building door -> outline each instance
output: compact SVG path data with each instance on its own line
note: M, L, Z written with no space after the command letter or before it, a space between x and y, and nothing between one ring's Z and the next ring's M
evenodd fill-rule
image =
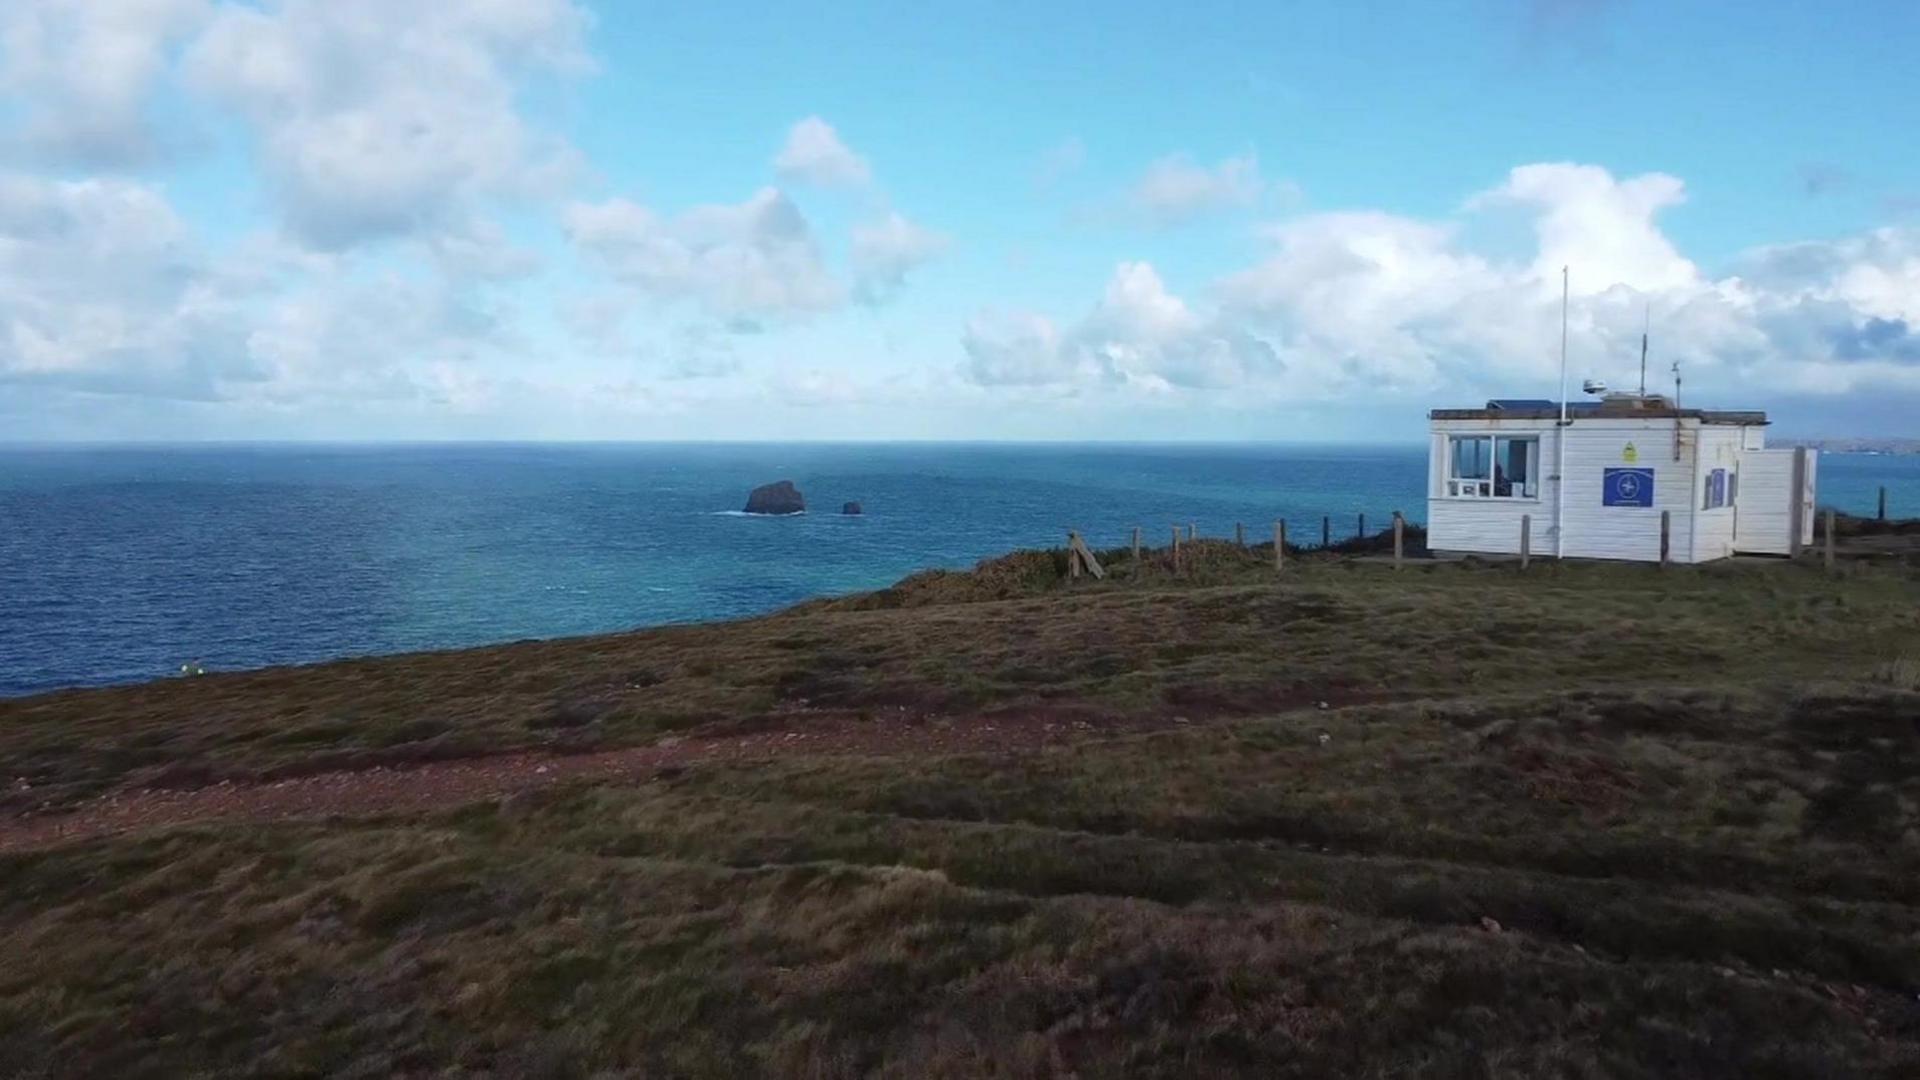
M1797 526L1803 544L1810 538L1813 513L1813 454L1809 451L1789 449L1747 450L1741 456L1735 512L1734 548L1737 553L1791 555L1796 547L1793 534ZM1803 464L1796 468L1797 454Z

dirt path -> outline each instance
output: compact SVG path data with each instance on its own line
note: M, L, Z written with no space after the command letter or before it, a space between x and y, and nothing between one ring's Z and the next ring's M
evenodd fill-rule
M812 718L802 727L735 733L696 734L651 745L580 754L525 752L432 762L408 767L378 767L322 773L276 781L219 783L193 789L120 789L55 815L0 818L0 852L37 849L136 829L220 820L270 821L444 809L570 780L642 779L665 768L717 761L765 760L798 755L854 755L1032 750L1090 738L1187 723L1181 718L1120 723L1067 715L1025 714L954 719L901 718L896 721Z

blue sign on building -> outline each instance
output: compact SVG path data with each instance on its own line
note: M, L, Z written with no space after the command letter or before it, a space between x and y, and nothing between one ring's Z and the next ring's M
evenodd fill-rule
M1603 496L1603 506L1644 507L1653 507L1654 483L1654 468L1620 468L1610 467L1604 469Z

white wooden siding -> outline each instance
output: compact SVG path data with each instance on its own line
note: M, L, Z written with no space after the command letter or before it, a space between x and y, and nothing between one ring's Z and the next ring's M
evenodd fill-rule
M1699 447L1693 507L1694 521L1690 562L1708 561L1731 556L1735 549L1737 503L1745 496L1745 476L1732 482L1736 504L1714 509L1704 509L1709 476L1713 469L1725 469L1731 479L1742 466L1747 427L1703 426L1699 433Z
M1774 450L1750 450L1744 456L1737 514L1737 546L1739 551L1764 554L1786 555L1790 553L1790 517L1794 451L1790 449Z
M1682 422L1677 441L1675 420L1575 420L1567 432L1566 491L1563 524L1567 557L1657 561L1660 555L1661 512L1671 512L1670 557L1677 562L1691 561L1694 494L1694 452L1700 428ZM1651 468L1654 472L1653 506L1643 507L1604 506L1604 469L1611 467ZM1634 447L1629 461L1628 444Z
M1805 449L1804 483L1800 496L1802 507L1802 531L1801 544L1812 545L1814 538L1814 523L1816 516L1816 477L1819 460L1819 451L1814 449Z
M1784 555L1791 553L1791 526L1793 519L1793 493L1794 458L1797 453L1805 456L1804 482L1799 494L1801 517L1801 545L1811 545L1814 537L1816 477L1819 452L1812 450L1779 449L1775 450L1748 450L1743 456L1743 470L1737 517L1735 548L1741 552Z
M1551 526L1551 506L1536 500L1480 500L1437 498L1428 501L1428 544L1433 550L1485 554L1518 554L1522 515L1532 515L1532 550L1536 557L1552 556L1552 541L1548 533Z

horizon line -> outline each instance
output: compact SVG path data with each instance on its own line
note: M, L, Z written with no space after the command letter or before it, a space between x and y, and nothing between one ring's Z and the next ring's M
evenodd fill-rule
M1022 446L1288 446L1425 447L1426 438L1392 440L1331 438L1313 439L1204 438L1123 439L1091 438L1082 439L973 437L939 438L715 438L711 439L533 438L340 438L332 437L91 439L79 438L15 439L0 437L0 449L81 447L354 446L778 446L993 445Z

